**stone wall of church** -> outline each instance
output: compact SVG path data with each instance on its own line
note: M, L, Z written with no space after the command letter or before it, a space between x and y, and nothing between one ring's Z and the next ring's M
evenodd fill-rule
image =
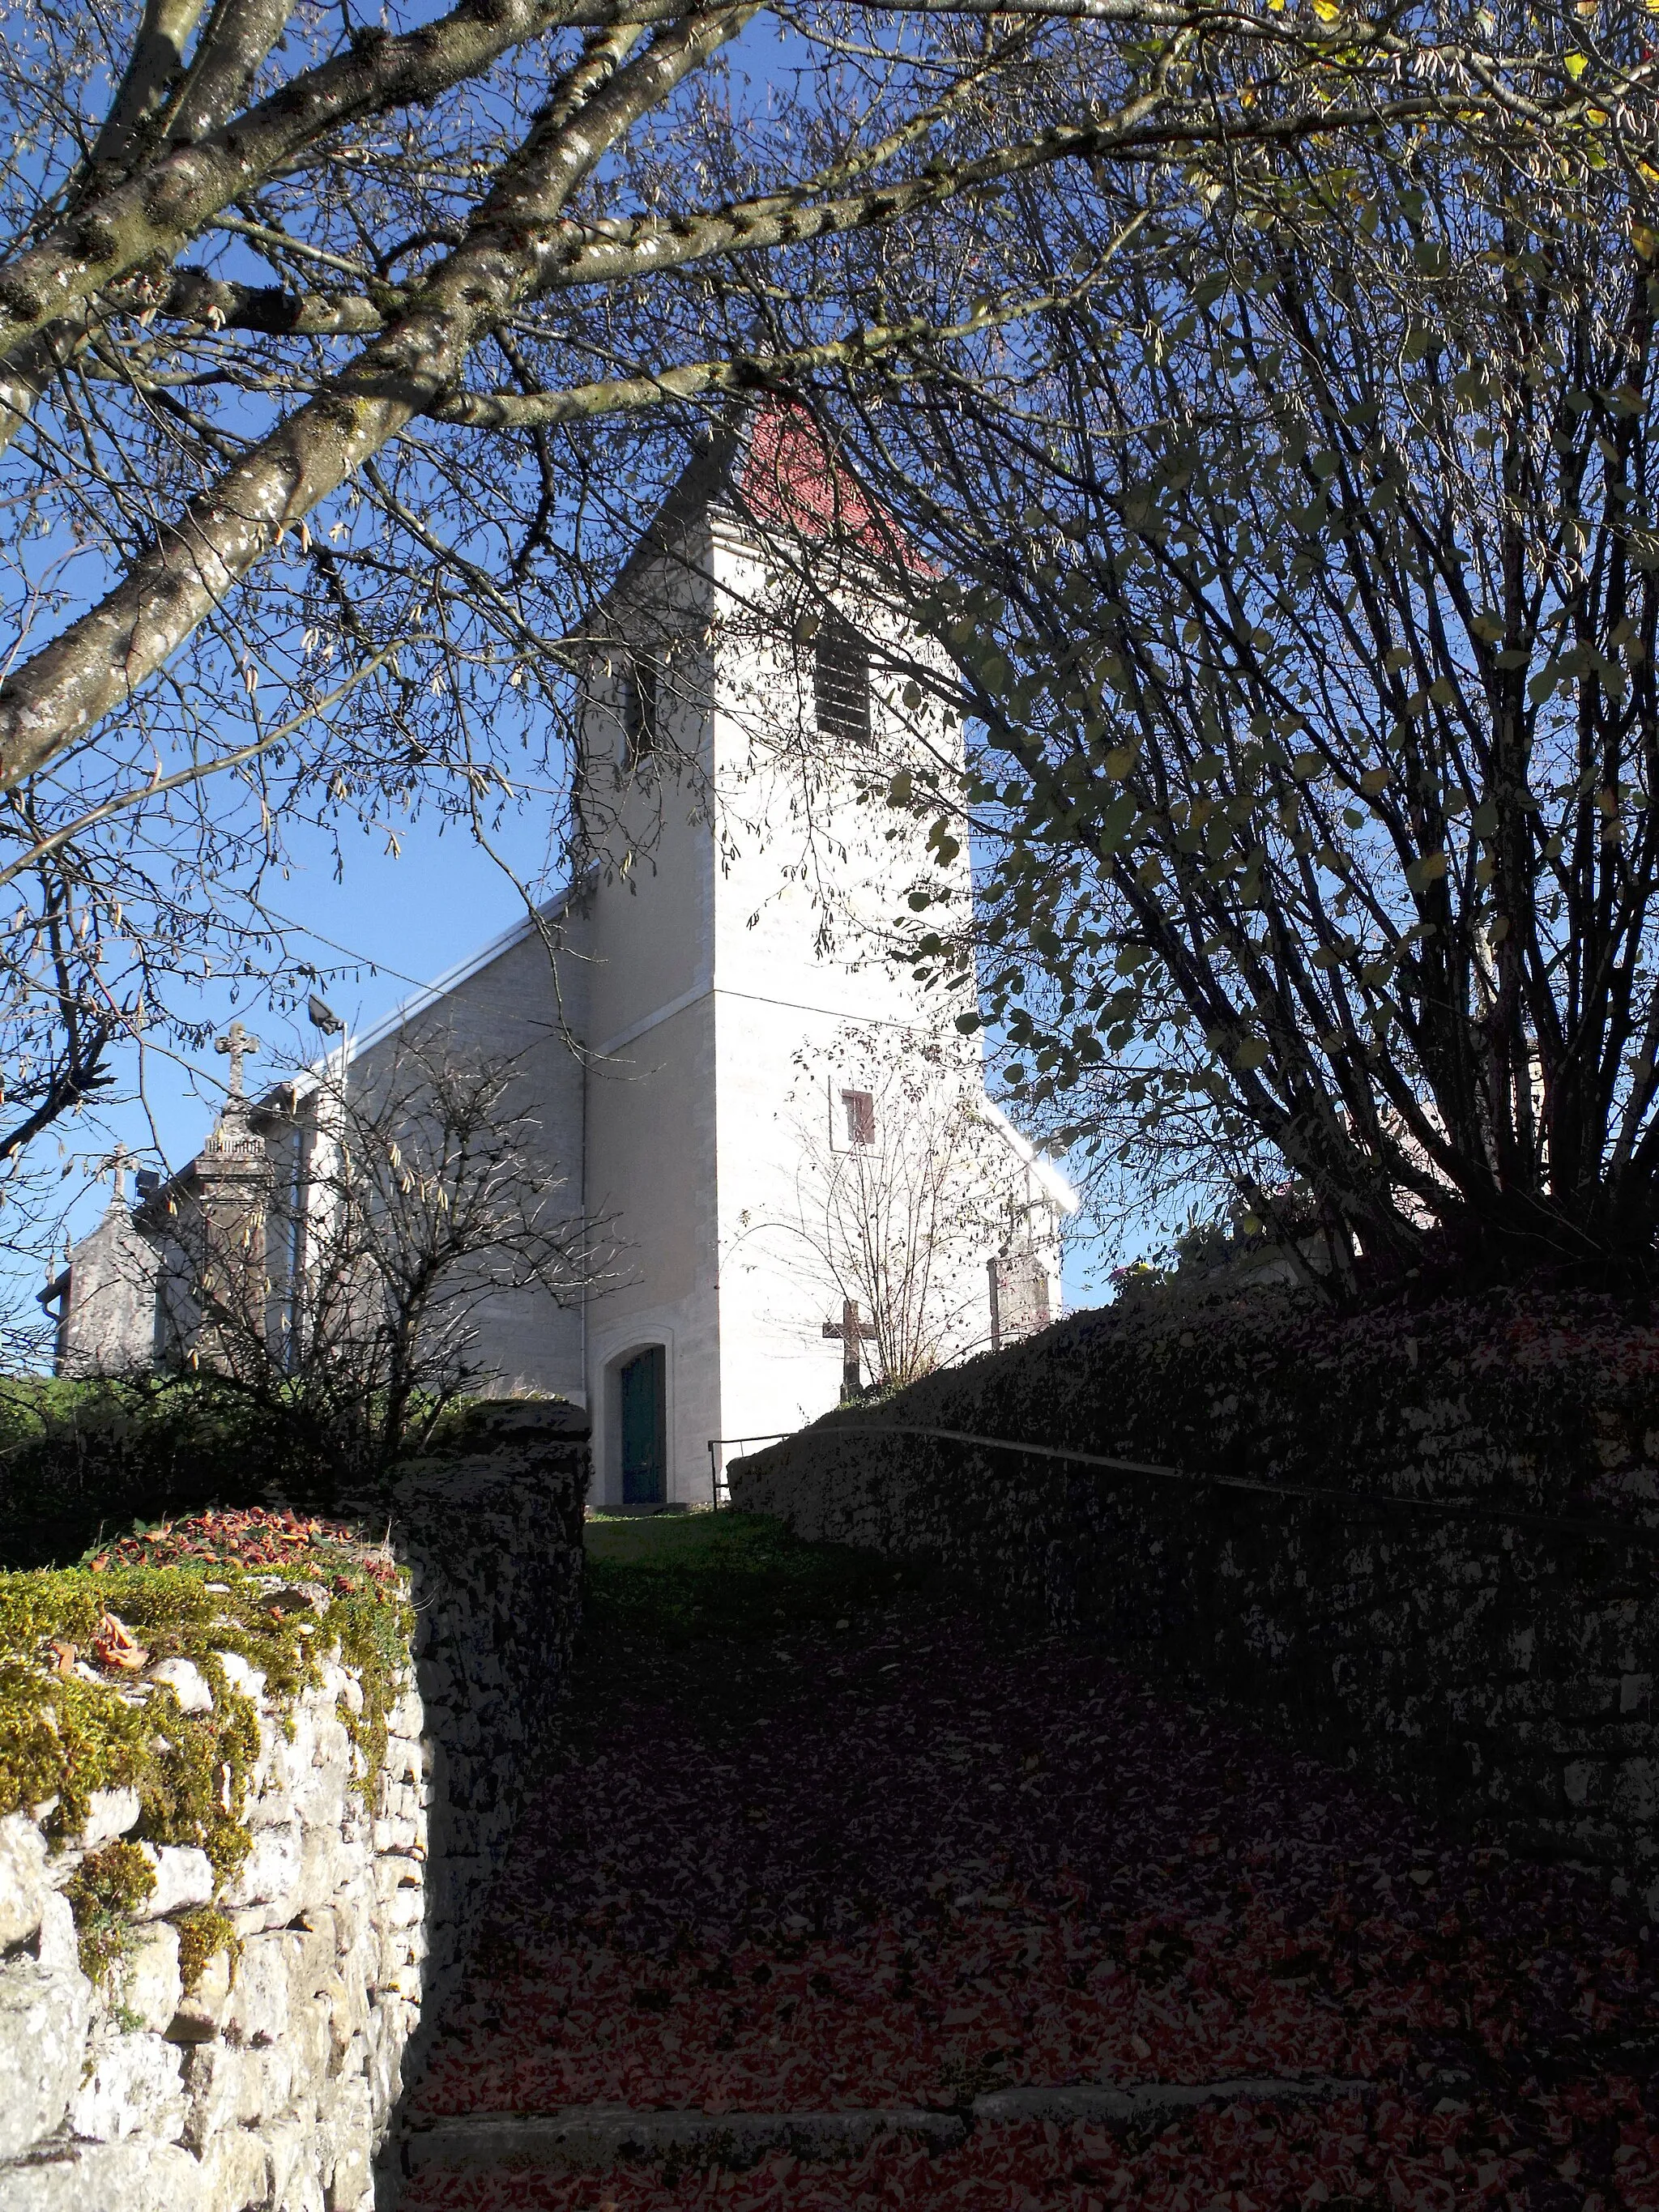
M1346 1764L1516 1850L1590 1865L1659 1912L1659 1334L1595 1300L1449 1302L1433 1309L1333 1319L1289 1297L1079 1316L1010 1352L932 1378L874 1411L837 1415L729 1469L734 1504L780 1516L802 1536L935 1559L949 1579L1061 1632L1095 1634L1176 1691L1227 1699L1280 1736ZM1060 1447L1148 1464L1110 1470L905 1429Z
M141 1844L155 1886L133 1905L117 1962L95 1981L86 1974L69 1896L86 1857L131 1835L141 1820L135 1792L97 1792L82 1833L55 1846L28 1810L0 1820L0 2205L17 2212L368 2212L395 2195L395 2112L402 2087L421 2063L427 2028L451 1986L554 1720L579 1619L586 1432L569 1407L522 1405L489 1409L465 1455L408 1469L390 1501L392 1545L409 1570L418 1626L387 1720L386 1747L367 1792L341 1710L362 1710L362 1681L336 1658L318 1686L283 1707L234 1653L226 1671L257 1704L260 1735L246 1815L253 1844L241 1869L217 1894L206 1854L192 1847ZM169 1680L186 1711L211 1695L198 1667L173 1659ZM225 1916L204 1965L204 1908Z
M138 1231L126 1206L118 1199L96 1229L74 1248L64 1295L69 1304L59 1329L58 1371L70 1376L117 1375L149 1369L155 1356L157 1285L161 1265L160 1252Z

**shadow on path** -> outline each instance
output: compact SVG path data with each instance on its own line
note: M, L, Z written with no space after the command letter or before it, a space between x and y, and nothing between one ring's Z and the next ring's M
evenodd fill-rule
M493 2206L640 2212L715 2202L749 2212L859 2206L1233 2208L1516 2205L1588 2212L1659 2206L1659 1950L1582 1878L1449 1840L1397 1802L1218 1716L1149 1693L1085 1641L1020 1641L872 1557L795 1545L767 1523L730 1516L588 1525L592 1602L562 1753L534 1802L468 1976L409 2106L407 2212Z

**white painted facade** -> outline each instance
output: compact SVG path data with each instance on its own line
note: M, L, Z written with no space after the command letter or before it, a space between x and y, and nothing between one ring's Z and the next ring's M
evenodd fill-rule
M941 872L907 815L856 792L876 760L883 782L906 755L914 720L874 678L870 747L803 775L795 738L815 729L811 656L765 614L777 600L758 542L744 530L718 479L672 501L612 592L587 672L584 728L592 864L580 884L465 962L351 1048L353 1087L390 1058L404 1030L452 1036L460 1049L516 1057L542 1148L568 1177L572 1200L619 1250L583 1302L562 1310L542 1292L503 1297L488 1316L482 1350L507 1387L556 1392L587 1405L593 1422L597 1502L622 1499L620 1373L630 1357L653 1345L664 1352L668 1501L709 1499L712 1441L787 1432L835 1406L842 1386L843 1345L824 1334L840 1309L790 1224L799 1206L803 1110L823 1113L820 1138L836 1142L836 1065L848 1036L890 1041L894 1054L969 1087L1037 1258L1039 1306L1059 1314L1059 1220L1075 1203L1065 1182L984 1099L978 1045L954 1027L968 999L920 986L889 945L905 890L921 872L971 897L966 850ZM696 769L665 780L648 753L630 765L624 731L631 650L659 660L659 726ZM954 1254L952 1357L989 1346L994 1234ZM885 618L854 592L845 611L867 635Z

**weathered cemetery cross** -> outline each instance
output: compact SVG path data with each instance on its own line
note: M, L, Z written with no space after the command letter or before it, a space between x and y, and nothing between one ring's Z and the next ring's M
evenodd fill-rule
M230 1058L228 1098L240 1101L243 1096L243 1062L246 1056L259 1050L259 1040L247 1033L240 1020L234 1020L226 1035L216 1040L216 1051Z
M843 1346L843 1394L852 1395L860 1390L861 1371L860 1343L875 1340L878 1333L875 1326L860 1322L859 1303L844 1299L842 1321L838 1323L825 1322L822 1328L824 1339L840 1340Z

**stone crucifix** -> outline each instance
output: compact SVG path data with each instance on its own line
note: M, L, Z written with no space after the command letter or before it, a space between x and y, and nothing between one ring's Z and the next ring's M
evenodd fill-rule
M233 1021L227 1034L216 1040L215 1048L217 1053L228 1055L230 1061L228 1102L240 1102L243 1097L243 1063L246 1057L258 1051L259 1041L246 1031L240 1019Z
M843 1395L856 1395L861 1387L861 1343L876 1340L878 1333L875 1325L860 1322L859 1303L844 1299L841 1322L825 1322L823 1325L823 1339L841 1341L843 1346Z

